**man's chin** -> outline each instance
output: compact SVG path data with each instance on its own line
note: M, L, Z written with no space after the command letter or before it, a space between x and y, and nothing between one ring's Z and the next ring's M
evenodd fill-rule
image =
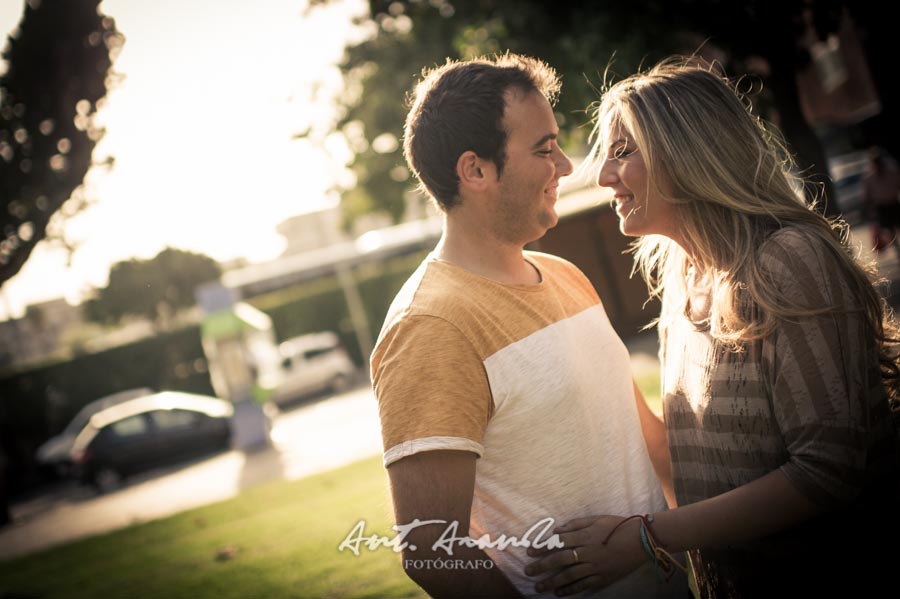
M541 236L543 236L548 231L558 225L559 219L558 215L555 210L551 210L546 214L542 220L541 224L544 228L544 231Z
M541 228L539 233L532 239L531 239L526 243L532 243L537 241L543 238L549 230L557 226L558 222L558 217L555 213L552 213L552 217L548 216L547 218L541 220L540 225Z

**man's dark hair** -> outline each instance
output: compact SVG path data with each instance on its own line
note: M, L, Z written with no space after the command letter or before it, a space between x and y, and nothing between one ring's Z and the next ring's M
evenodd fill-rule
M471 150L481 158L493 161L499 175L504 168L507 133L503 125L506 93L512 89L526 93L538 91L554 104L560 88L560 80L555 70L539 59L508 53L492 59L483 58L469 61L450 61L439 67L424 70L422 78L412 94L404 131L404 155L424 190L432 196L444 211L459 203L456 167L460 155Z

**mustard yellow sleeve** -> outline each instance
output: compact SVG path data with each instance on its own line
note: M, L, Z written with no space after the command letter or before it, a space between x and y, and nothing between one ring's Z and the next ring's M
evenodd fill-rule
M378 403L383 437L385 466L404 457L423 451L438 450L454 450L471 451L480 457L483 452L482 439L491 412L492 400L488 379L482 361L472 345L458 329L443 319L430 316L408 316L395 323L381 338L372 357L373 386Z

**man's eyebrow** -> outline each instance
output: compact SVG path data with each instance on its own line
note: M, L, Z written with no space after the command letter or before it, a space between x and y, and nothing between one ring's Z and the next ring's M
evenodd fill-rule
M558 138L558 134L554 133L549 134L545 135L531 147L533 149L539 148L549 141L554 140Z

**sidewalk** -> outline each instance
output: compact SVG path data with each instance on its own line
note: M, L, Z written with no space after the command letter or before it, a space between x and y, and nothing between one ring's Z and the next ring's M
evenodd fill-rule
M12 506L13 522L0 530L0 560L6 560L78 539L111 531L136 523L162 518L182 511L228 499L253 486L275 480L292 480L333 469L379 453L381 449L381 437L376 404L369 387L361 387L334 397L309 403L279 415L272 432L273 447L250 453L233 450L183 465L163 468L136 475L120 490L101 496L93 490L75 485L60 485L49 494Z

